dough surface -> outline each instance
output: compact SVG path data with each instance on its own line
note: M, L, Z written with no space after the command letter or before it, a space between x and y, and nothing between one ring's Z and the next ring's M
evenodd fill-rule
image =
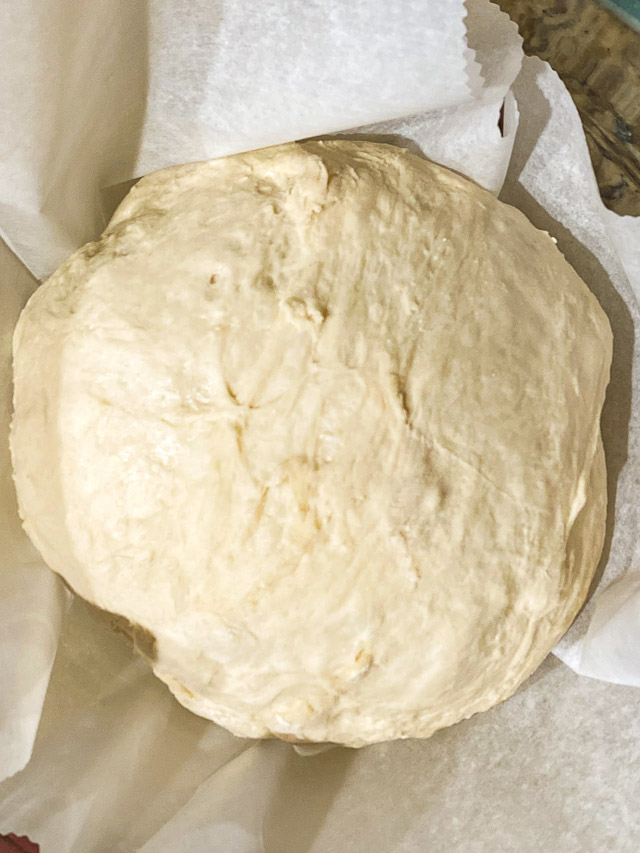
M608 321L595 299L546 234L475 184L395 146L315 140L162 170L142 179L123 201L101 239L80 249L33 295L21 317L14 338L15 399L11 442L16 485L25 529L50 566L83 597L145 629L154 670L185 706L241 735L362 745L384 739L424 736L503 700L534 670L569 625L584 599L601 552L606 511L605 471L599 419L609 375L612 341Z

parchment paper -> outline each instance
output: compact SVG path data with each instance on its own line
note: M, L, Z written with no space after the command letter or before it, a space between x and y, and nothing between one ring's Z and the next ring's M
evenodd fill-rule
M133 177L160 166L318 134L349 132L407 145L467 174L524 211L535 224L547 230L598 297L612 321L616 345L612 383L603 422L609 469L610 523L599 588L556 652L577 671L624 684L640 684L638 546L638 361L632 345L640 322L632 286L638 287L639 222L615 218L601 205L577 114L565 89L547 65L522 58L516 29L488 2L293 2L186 3L181 0L95 0L91 5L49 0L41 4L8 4L0 9L2 91L0 95L0 232L22 261L0 244L1 431L6 437L10 396L8 363L11 328L30 290L79 244L96 235ZM182 709L111 625L109 618L65 592L18 529L5 440L0 452L0 684L0 778L16 774L0 785L0 832L28 833L46 853L180 853L422 851L449 853L636 851L640 828L640 690L580 677L552 656L510 701L424 741L384 744L357 751L338 748L305 757L283 742L245 742Z

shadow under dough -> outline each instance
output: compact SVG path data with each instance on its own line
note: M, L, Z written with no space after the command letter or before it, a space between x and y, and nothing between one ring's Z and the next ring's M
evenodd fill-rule
M340 789L356 756L356 750L343 747L337 747L310 757L301 756L291 749L285 770L265 816L263 828L264 853L306 853L310 851L336 795Z

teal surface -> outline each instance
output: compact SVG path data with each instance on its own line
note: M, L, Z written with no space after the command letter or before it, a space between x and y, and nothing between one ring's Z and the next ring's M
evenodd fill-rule
M640 32L640 0L601 0L602 5L609 9L629 25Z

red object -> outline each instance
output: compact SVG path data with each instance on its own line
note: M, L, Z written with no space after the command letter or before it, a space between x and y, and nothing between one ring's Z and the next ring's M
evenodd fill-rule
M25 836L18 837L12 833L8 835L0 835L0 853L40 853L40 848L38 844L32 842Z

